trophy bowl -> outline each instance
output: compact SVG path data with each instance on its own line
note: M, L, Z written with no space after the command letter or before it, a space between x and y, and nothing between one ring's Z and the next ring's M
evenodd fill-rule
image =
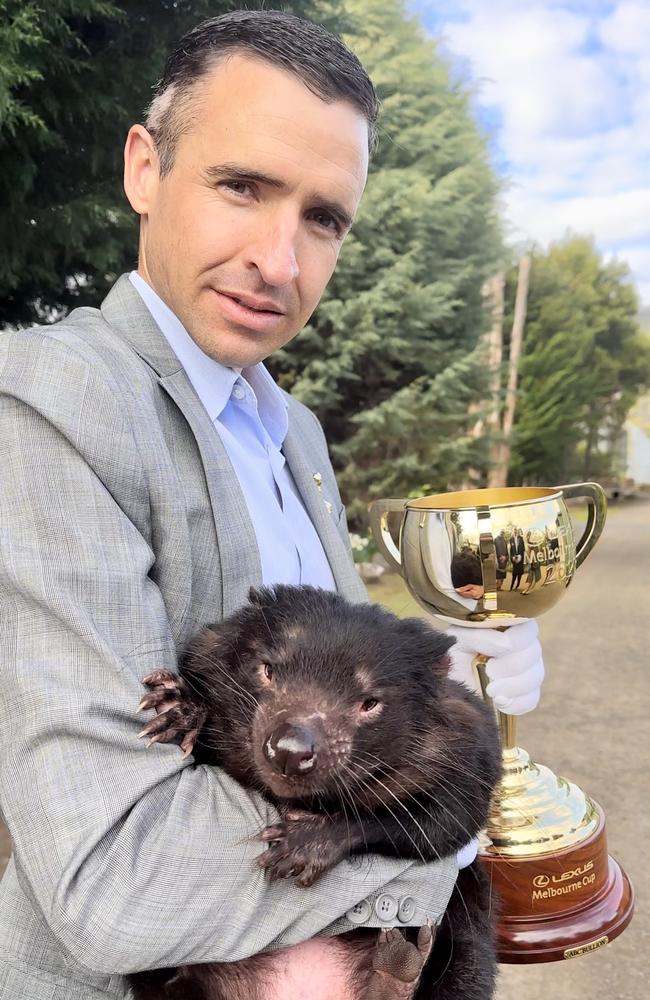
M602 533L607 508L605 493L596 482L549 488L526 487L468 490L406 500L377 500L370 505L371 526L378 545L388 563L402 575L411 594L426 611L444 620L470 627L503 629L548 612L559 600ZM517 743L515 718L497 711L503 751L503 775L479 849L502 904L497 934L500 961L518 963L547 962L589 953L608 943L624 930L633 915L634 893L628 877L608 853L603 809L574 784L533 761ZM578 497L587 501L587 522L577 541L565 500ZM474 661L478 684L487 702L486 657L477 656Z
M381 500L371 504L371 525L378 544L386 559L402 574L412 595L429 613L470 626L502 627L540 616L558 602L580 565L592 550L604 526L607 500L599 484L585 483L551 489L523 487L461 491L409 500ZM565 500L573 496L588 499L587 525L577 545ZM400 546L394 541L389 520L397 514L400 520Z

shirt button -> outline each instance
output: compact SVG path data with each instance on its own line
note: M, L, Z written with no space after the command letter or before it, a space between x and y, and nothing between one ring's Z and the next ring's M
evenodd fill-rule
M398 918L401 922L405 923L409 921L414 917L416 908L415 899L411 896L406 896L399 899Z
M398 912L398 905L396 900L391 895L384 893L379 896L375 902L375 910L377 917L384 921L390 921L394 919Z
M233 388L232 393L236 399L241 400L245 398L246 393L243 387L239 385L235 385Z
M356 925L364 923L370 918L372 911L371 904L366 900L361 900L346 913L346 918L352 923Z

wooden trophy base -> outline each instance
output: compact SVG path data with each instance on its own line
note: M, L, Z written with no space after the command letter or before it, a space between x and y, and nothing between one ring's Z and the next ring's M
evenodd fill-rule
M555 961L579 956L597 950L620 935L631 920L634 908L634 890L626 874L607 851L604 812L592 799L598 819L596 827L582 843L550 853L521 857L484 853L480 856L490 875L492 886L501 901L497 938L499 962L527 964Z

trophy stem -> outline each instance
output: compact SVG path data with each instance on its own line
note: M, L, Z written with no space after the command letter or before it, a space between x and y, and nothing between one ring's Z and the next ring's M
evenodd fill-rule
M507 715L496 709L498 722L502 744L503 751L514 749L517 745L517 721L515 716Z
M488 658L483 655L479 655L474 658L472 665L478 676L482 696L486 703L492 707L496 715L500 733L503 751L514 750L517 745L517 721L515 716L508 715L496 709L492 700L487 693L487 687L489 683L486 668Z

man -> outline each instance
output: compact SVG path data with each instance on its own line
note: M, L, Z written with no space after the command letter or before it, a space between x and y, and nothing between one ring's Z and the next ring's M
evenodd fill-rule
M1 805L15 848L0 889L0 997L69 1000L126 996L125 972L184 963L226 961L355 927L419 922L441 914L456 876L455 858L430 866L374 858L371 865L342 864L306 893L291 882L268 884L255 865L260 829L274 820L274 810L214 768L194 767L172 746L145 747L135 738L144 721L134 711L144 691L140 679L155 668L174 669L178 652L200 626L226 616L244 602L250 585L282 581L334 587L351 600L367 599L352 562L344 513L319 425L309 410L279 391L260 362L304 327L327 284L364 189L378 108L372 86L354 56L324 30L286 14L241 11L204 23L184 38L171 56L144 126L131 127L125 147L125 190L141 221L138 272L119 279L100 309L80 309L53 326L4 335L0 343L0 430L4 448L0 566L3 606ZM513 639L491 635L482 651L495 656L493 690L503 707L524 710L537 700L542 662L535 636L522 625ZM475 640L459 643L470 659Z
M510 556L512 564L512 574L510 590L518 589L523 574L525 553L526 553L525 542L523 536L523 529L516 527L509 543Z
M496 586L497 590L501 590L507 574L508 550L508 545L503 528L494 539L495 552L497 561L496 572Z

